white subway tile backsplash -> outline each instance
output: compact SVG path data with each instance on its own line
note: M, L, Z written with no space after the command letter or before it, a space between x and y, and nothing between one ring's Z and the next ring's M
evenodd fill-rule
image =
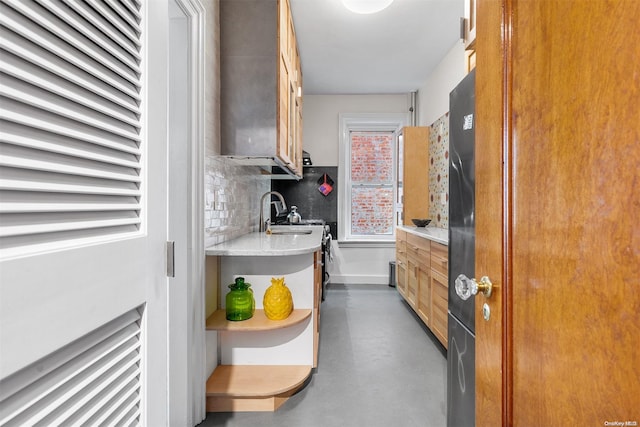
M205 163L205 191L214 194L214 203L205 205L205 247L224 242L257 229L259 218L259 203L261 195L270 190L270 180L265 178L257 167L245 166L240 166L223 157L208 156Z

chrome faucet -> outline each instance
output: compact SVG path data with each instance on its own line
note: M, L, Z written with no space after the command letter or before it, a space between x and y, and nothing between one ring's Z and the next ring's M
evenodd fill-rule
M259 232L263 232L268 229L271 221L270 218L265 221L263 211L265 198L268 196L274 195L278 197L283 206L283 210L286 211L287 209L285 201L281 193L274 191L270 191L262 195L260 202L260 207L259 228ZM269 202L269 210L270 208L272 202Z

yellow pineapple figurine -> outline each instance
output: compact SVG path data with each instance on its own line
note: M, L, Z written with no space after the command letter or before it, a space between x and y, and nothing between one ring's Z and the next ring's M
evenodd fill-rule
M271 285L265 292L263 299L263 305L266 317L272 320L282 320L287 318L291 313L293 309L293 301L291 293L289 289L284 282L284 277L279 278L271 278Z

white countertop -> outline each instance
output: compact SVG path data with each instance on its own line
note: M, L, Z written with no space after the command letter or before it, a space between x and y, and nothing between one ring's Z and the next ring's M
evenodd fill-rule
M321 249L323 229L323 226L271 226L272 230L296 231L303 230L311 230L311 234L267 234L264 232L254 232L244 235L232 240L208 247L205 250L206 255L231 256L281 256L305 254L314 252Z
M412 234L427 238L428 239L448 246L448 229L443 228L429 227L402 226L401 226L397 226L397 228Z

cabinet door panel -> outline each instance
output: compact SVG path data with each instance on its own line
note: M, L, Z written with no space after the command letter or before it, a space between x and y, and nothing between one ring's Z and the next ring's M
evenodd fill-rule
M406 258L403 259L397 258L396 263L396 285L398 291L405 299L407 294L407 273Z
M436 271L431 271L431 301L432 305L431 318L431 323L430 327L435 336L440 340L443 345L447 348L448 326L448 318L447 314L448 306L448 291L447 278Z
M407 261L407 282L406 297L407 301L410 305L415 310L417 301L418 285L418 265L414 259L410 258Z
M277 154L281 161L286 164L290 164L291 162L289 156L289 146L290 106L290 78L288 65L283 56L281 54L279 70L279 82L278 89L279 93L278 126L278 131L277 142L278 140Z
M423 265L421 265L418 271L418 297L416 310L419 316L427 326L430 326L431 320L431 289L430 270Z
M412 218L420 219L429 218L429 207L425 200L424 190L429 186L429 150L428 146L429 136L429 127L403 127L403 134L404 153L403 158L403 219L405 225L412 226Z

